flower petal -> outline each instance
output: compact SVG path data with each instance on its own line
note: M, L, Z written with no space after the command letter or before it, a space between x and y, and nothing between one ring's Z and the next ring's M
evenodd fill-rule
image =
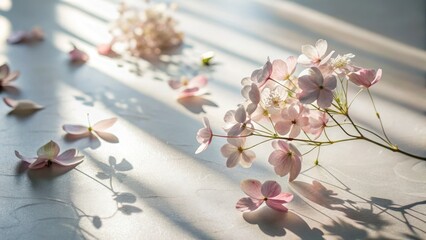
M320 56L319 55L317 50L314 46L310 45L302 45L301 50L304 55L312 61L313 60L319 59Z
M42 168L46 166L46 159L42 158L37 158L35 161L28 166L31 169L37 169Z
M319 58L320 57L324 56L327 50L328 45L326 40L320 39L316 42L315 47L318 53Z
M88 127L81 125L76 125L66 124L62 126L63 130L69 134L76 135L81 135L89 133L89 131Z
M37 156L40 158L51 159L49 160L55 159L58 155L60 151L60 149L57 143L53 141L51 141L39 148L37 152Z
M94 124L93 129L93 130L98 132L109 128L116 123L118 119L114 117L114 118L105 119L98 122Z
M283 212L287 212L289 210L284 206L282 205L284 204L278 201L270 200L269 199L266 201L266 205L273 209L277 211Z
M291 160L292 162L290 171L289 182L293 181L299 174L301 170L301 159L298 157L293 157Z
M6 63L0 66L0 81L8 76L10 72L10 69L7 63Z
M1 85L4 86L8 85L9 83L10 82L15 80L19 77L20 73L19 71L16 71L12 72L3 79L3 81L1 81Z
M247 198L242 198L238 201L236 205L236 209L242 212L248 212L256 210L263 202L263 200L259 200L246 197Z
M66 161L70 160L74 158L77 152L77 150L75 149L71 149L67 150L55 158L57 160Z
M26 157L22 155L17 151L15 149L15 156L17 157L21 160L31 164L32 163L38 158L31 157L33 158L27 157Z
M244 123L246 121L246 117L247 118L245 109L243 105L240 105L237 109L235 113L235 120L240 123Z
M333 99L333 93L331 90L325 89L323 89L319 91L319 95L317 101L318 106L321 108L325 109L330 107L332 103Z
M277 202L286 203L291 202L294 196L294 195L290 193L286 193L284 192L277 195L278 196L268 198L268 202L269 200L273 200Z
M188 88L189 86L189 88L196 87L201 88L207 85L208 81L207 77L206 77L202 75L199 75L195 77L190 80Z
M289 121L280 121L275 124L275 128L280 135L284 135L288 133L291 127L291 122Z
M27 37L27 33L24 31L15 31L17 32L13 32L7 39L7 43L11 44L15 44L20 43L24 41L25 41L26 37Z
M79 49L75 46L74 45L74 49L69 52L69 56L71 61L76 63L80 63L85 62L89 60L89 55L83 51Z
M281 193L281 186L275 181L267 181L263 183L261 188L261 192L263 195L264 196L268 198L270 197L274 197Z
M111 143L118 143L119 141L118 137L115 135L114 134L100 131L95 131L98 136L105 141Z
M239 162L241 166L245 168L249 168L252 164L256 156L254 151L249 150L244 150L242 153L242 161Z
M236 151L232 153L231 154L228 158L226 164L226 165L228 168L232 168L236 166L238 164L241 154L240 152Z
M173 89L177 89L181 87L182 86L182 82L178 80L177 80L172 79L168 81L168 85Z
M182 98L194 96L201 90L197 87L192 87L194 88L188 88L183 90L180 94L178 98Z
M19 111L23 111L38 110L44 108L44 107L32 101L28 100L14 100L10 98L5 97L3 100L6 104L14 109L14 110Z
M223 156L227 158L233 153L237 151L237 148L233 145L226 143L228 144L223 145L221 148L221 152Z
M250 197L256 199L263 199L264 197L262 193L261 194L261 189L262 185L260 181L253 179L249 179L242 181L240 185L241 189Z
M296 69L297 63L297 58L294 56L289 56L286 60L287 68L288 72L286 72L290 75L292 75Z

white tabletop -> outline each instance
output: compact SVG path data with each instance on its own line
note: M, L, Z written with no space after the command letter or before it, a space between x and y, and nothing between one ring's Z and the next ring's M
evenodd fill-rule
M261 148L252 167L228 169L219 151L225 140L216 138L206 151L198 155L193 154L199 145L194 138L204 115L210 119L215 132L221 133L223 115L243 100L240 94L240 80L262 65L267 57L284 59L290 55L299 55L301 44L313 44L319 38L327 39L330 47L341 54L353 52L358 65L374 68L383 67L383 80L371 89L390 137L400 148L426 157L426 91L425 86L426 52L425 1L412 1L406 5L397 1L357 2L252 0L180 1L176 16L185 35L182 51L174 56L162 56L161 61L153 64L141 59L111 59L97 54L95 45L107 41L109 24L116 16L117 1L99 0L46 0L40 1L0 0L0 60L8 62L13 70L21 70L21 75L15 84L19 92L2 92L1 97L33 100L45 106L43 110L26 117L10 115L8 106L0 105L0 160L0 231L3 239L266 239L278 236L290 239L426 239L426 162L388 151L364 142L335 145L323 149L319 166L314 167L315 152L303 159L302 174L292 183L288 185L288 177L278 177L267 161L269 146ZM278 213L264 207L254 212L242 214L235 209L235 204L244 194L240 189L240 181L250 178L279 181L284 190L295 194L294 200L286 206L291 210L287 213ZM51 140L58 142L62 149L77 148L85 157L84 162L67 172L56 166L39 170L28 171L13 154L15 149L26 155L35 155L38 148ZM109 130L119 138L119 144L83 139L75 141L67 140L61 125L73 123L85 124L87 112L93 122L110 117L118 117L118 122ZM199 71L209 76L208 95L196 99L176 100L177 93L167 86L167 79ZM7 45L6 39L12 31L31 28L36 25L41 26L47 35L45 41L28 45ZM353 108L353 117L362 124L380 131L367 95L362 95ZM67 52L71 49L71 41L90 55L90 59L84 66L69 65ZM216 52L216 64L209 69L200 69L199 54L211 50Z

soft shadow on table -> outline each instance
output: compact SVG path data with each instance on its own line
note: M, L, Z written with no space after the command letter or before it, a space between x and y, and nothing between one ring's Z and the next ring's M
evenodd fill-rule
M286 230L290 231L302 239L310 239L314 240L319 239L323 239L323 232L316 228L311 229L310 227L301 217L291 211L284 213L273 210L268 207L264 207L256 211L243 214L243 218L249 223L253 224L257 224L262 231L266 234L270 236L277 237L281 237L287 234Z
M339 198L337 193L330 189L328 189L318 180L313 180L311 184L299 181L290 182L290 187L296 192L310 201L328 209L342 212L346 217L367 228L376 231L382 231L392 224L384 218L386 214L405 224L410 232L409 236L413 239L418 238L418 232L426 233L426 231L420 226L416 226L410 223L408 216L415 218L420 221L426 223L426 213L421 213L411 208L420 205L426 204L426 200L412 203L403 206L399 205L388 199L375 197L365 198L356 194L330 171L323 167L319 166L333 177L344 186L341 190L347 192L358 200L343 199ZM324 228L334 235L341 236L344 240L348 237L353 238L357 235L357 238L363 238L367 236L367 232L341 220L339 220L330 225L324 225ZM398 212L402 218L394 216L390 211ZM366 208L359 205L368 203L370 207ZM399 237L406 237L409 235L403 234ZM420 214L424 217L419 217Z
M25 121L29 119L42 109L34 109L30 110L13 110L8 113L7 116L14 117L18 120L21 121Z
M179 98L177 101L177 102L186 108L186 109L195 114L206 113L205 109L204 111L204 106L218 107L219 106L215 103L209 100L204 98L201 96L192 96L190 97Z

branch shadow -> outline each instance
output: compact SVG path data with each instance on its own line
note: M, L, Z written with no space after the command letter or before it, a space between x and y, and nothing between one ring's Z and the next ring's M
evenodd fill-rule
M323 232L316 228L311 229L311 228L301 217L291 211L284 213L273 210L268 207L264 207L256 211L245 213L243 215L244 220L249 223L258 225L261 230L266 234L273 237L282 237L287 234L287 230L293 233L302 239L310 239L314 240L319 239L323 239Z

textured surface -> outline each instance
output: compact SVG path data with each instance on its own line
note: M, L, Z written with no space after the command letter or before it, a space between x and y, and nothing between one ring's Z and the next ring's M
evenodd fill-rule
M314 154L305 156L302 175L294 182L287 185L287 177L279 178L267 162L269 145L259 151L255 164L249 169L227 169L219 150L224 141L216 138L207 151L199 155L193 154L198 145L194 137L201 125L201 116L209 117L216 131L221 132L223 114L242 100L239 93L241 79L263 64L268 55L273 59L299 54L300 45L314 42L319 38L327 39L330 46L340 53L354 52L357 65L384 68L383 81L372 90L377 99L376 103L392 139L402 148L419 155L426 155L426 101L425 78L426 54L421 43L426 43L424 2L418 1L406 6L399 16L389 21L381 18L398 11L400 3L391 3L385 8L364 6L369 9L356 14L343 14L348 8L359 9L364 7L326 1L315 11L317 1L214 1L181 1L177 16L186 35L185 44L179 54L164 57L155 65L142 60L109 59L98 55L94 47L107 39L108 24L116 15L116 2L103 0L53 1L0 0L0 60L9 62L12 68L22 72L15 84L19 92L1 92L2 97L29 98L47 107L43 110L26 117L10 115L7 106L0 106L0 161L0 230L3 239L252 239L265 239L276 236L307 239L426 238L426 163L381 149L363 142L332 146L323 150L319 166L313 167ZM288 205L290 212L280 215L264 207L254 213L242 214L233 209L238 199L244 195L239 188L240 181L247 178L279 181L284 189L295 194L295 200ZM83 163L67 173L58 167L36 171L26 171L13 154L15 149L29 156L50 140L55 140L64 148L76 147L87 157ZM218 64L208 71L210 95L194 99L176 101L174 92L165 84L169 78L199 71L199 54L209 50L216 51ZM86 123L86 113L90 113L91 122L114 116L120 119L110 130L120 139L118 144L86 139L75 141L65 139L61 125L69 123ZM46 41L31 45L6 45L5 40L12 30L28 29L39 24L46 32ZM367 97L363 94L354 106L353 117L368 127L379 130ZM91 60L83 66L69 65L67 54L71 41L90 54ZM413 26L414 32L405 26Z

